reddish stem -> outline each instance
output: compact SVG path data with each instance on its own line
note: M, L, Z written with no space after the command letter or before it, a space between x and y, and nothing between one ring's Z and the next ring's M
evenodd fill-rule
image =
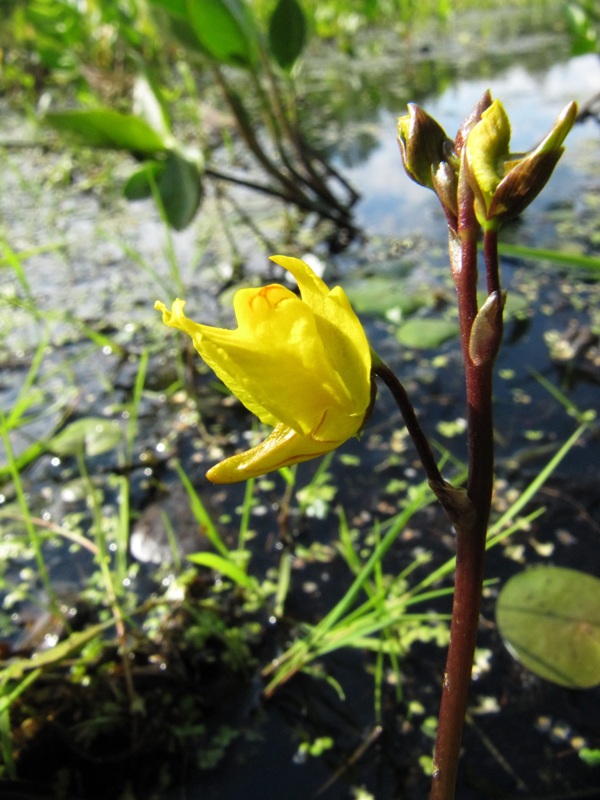
M429 481L434 487L444 485L444 481L437 464L429 442L421 427L413 407L401 382L388 366L382 361L376 353L372 353L373 357L372 374L382 379L394 398L402 415L404 422L414 444Z
M458 232L450 231L450 254L457 293L462 346L465 368L468 433L468 470L467 493L475 513L455 523L457 541L455 583L449 646L443 683L430 800L450 800L454 798L464 722L466 714L478 625L484 569L485 542L492 495L494 462L492 400L493 359L479 365L474 364L469 355L469 344L473 322L477 313L477 224L472 214L468 213L469 203L465 202L459 215ZM486 233L485 249L489 291L499 290L497 260L497 243L495 232L490 239ZM497 333L501 337L501 319Z

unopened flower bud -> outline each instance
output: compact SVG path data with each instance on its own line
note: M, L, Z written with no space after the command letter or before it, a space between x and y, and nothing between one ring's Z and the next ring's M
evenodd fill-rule
M488 297L479 310L473 322L469 343L469 355L473 363L477 366L481 366L495 359L501 342L503 322L502 323L503 310L506 299L506 292L493 291Z
M525 154L512 155L509 151L510 137L510 121L501 102L496 99L482 114L479 122L473 126L466 139L464 165L467 179L474 193L474 206L477 219L484 229L496 229L505 221L518 215L535 199L547 182L563 152L562 143L573 125L577 111L576 103L569 104L560 114L546 138L533 150Z
M441 164L447 162L453 152L453 144L437 121L430 116L417 105L412 103L408 105L409 114L398 119L398 137L405 169L409 176L416 182L430 189L434 189L434 176Z

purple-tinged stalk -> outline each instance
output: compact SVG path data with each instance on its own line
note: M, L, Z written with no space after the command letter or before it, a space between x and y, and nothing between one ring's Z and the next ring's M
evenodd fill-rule
M411 179L437 192L448 223L450 265L456 289L466 389L468 473L465 501L459 506L448 502L458 491L437 494L456 532L456 565L450 639L444 675L433 767L430 800L453 800L477 636L484 572L485 547L494 480L493 402L493 368L502 337L505 294L501 289L496 232L504 221L518 215L542 191L563 151L562 144L574 121L577 109L574 103L566 107L543 142L529 154L514 156L509 153L510 125L503 106L486 92L462 125L453 143L437 122L416 106L409 106L409 114L399 119L398 134L405 168ZM478 300L477 244L480 228L483 232L488 299L479 307Z

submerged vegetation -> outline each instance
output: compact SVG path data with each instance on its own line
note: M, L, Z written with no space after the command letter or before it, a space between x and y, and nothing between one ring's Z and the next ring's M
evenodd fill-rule
M226 487L207 485L206 470L265 441L265 431L198 360L189 342L165 331L151 305L183 296L203 321L230 329L232 294L241 288L251 298L285 278L262 254L283 251L307 258L305 277L326 270L315 286L341 285L375 350L374 373L397 393L390 370L400 376L431 442L433 465L456 490L474 475L464 447L466 420L455 287L441 254L445 222L440 211L426 241L399 237L375 236L355 217L359 192L345 172L379 146L372 121L380 108L403 114L406 102L434 95L475 69L476 55L429 53L442 29L476 41L460 14L482 14L482 3L326 2L214 3L233 13L230 37L205 39L192 2L12 2L2 33L1 227L0 546L0 795L60 798L244 797L249 785L292 798L423 798L430 782L444 654L449 641L456 540L442 509L453 505L432 474L425 478L397 406L381 393L361 434L319 460L297 465L296 450L279 470ZM597 154L582 152L586 180L576 204L559 196L508 224L499 251L506 305L496 285L474 302L479 311L472 362L487 362L499 307L504 309L504 344L494 365L496 465L486 546L487 566L460 785L466 796L588 794L597 787L599 646L598 592L597 409L600 320L597 225ZM416 180L432 188L421 154L445 165L433 183L451 228L456 220L453 143L436 124L427 129L428 147L412 151L413 119L402 124L405 164ZM495 160L470 174L484 230L513 199ZM542 15L554 36L570 23L561 3L516 3L507 25L525 28ZM582 38L592 42L593 8L571 5ZM553 137L531 156L549 170L563 141ZM387 49L390 38L406 47L406 73L395 83L400 45ZM525 761L519 737L532 734L536 756ZM490 132L484 130L471 157L484 160ZM490 46L481 71L493 87L494 64ZM505 121L496 156L508 157ZM399 152L392 181L404 182Z

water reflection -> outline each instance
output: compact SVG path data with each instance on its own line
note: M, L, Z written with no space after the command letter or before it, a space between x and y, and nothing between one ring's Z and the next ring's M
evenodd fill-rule
M499 77L461 80L438 96L429 97L422 103L427 111L444 126L449 135L453 137L462 120L488 87L494 96L502 99L513 125L512 145L515 150L528 149L544 135L561 109L574 98L580 104L597 93L600 82L600 59L593 54L567 60L555 65L542 75L517 64ZM360 165L347 168L346 173L362 196L356 210L358 225L372 234L400 236L423 234L443 239L445 235L440 220L439 202L433 193L425 191L407 178L402 167L396 136L396 117L406 111L404 106L396 110L379 112L373 134L378 144ZM536 202L549 205L557 198L559 187L561 197L565 199L565 178L570 192L576 190L579 181L573 169L576 164L576 145L584 140L597 139L597 129L591 122L575 127L569 137L566 156L559 164L543 196Z

